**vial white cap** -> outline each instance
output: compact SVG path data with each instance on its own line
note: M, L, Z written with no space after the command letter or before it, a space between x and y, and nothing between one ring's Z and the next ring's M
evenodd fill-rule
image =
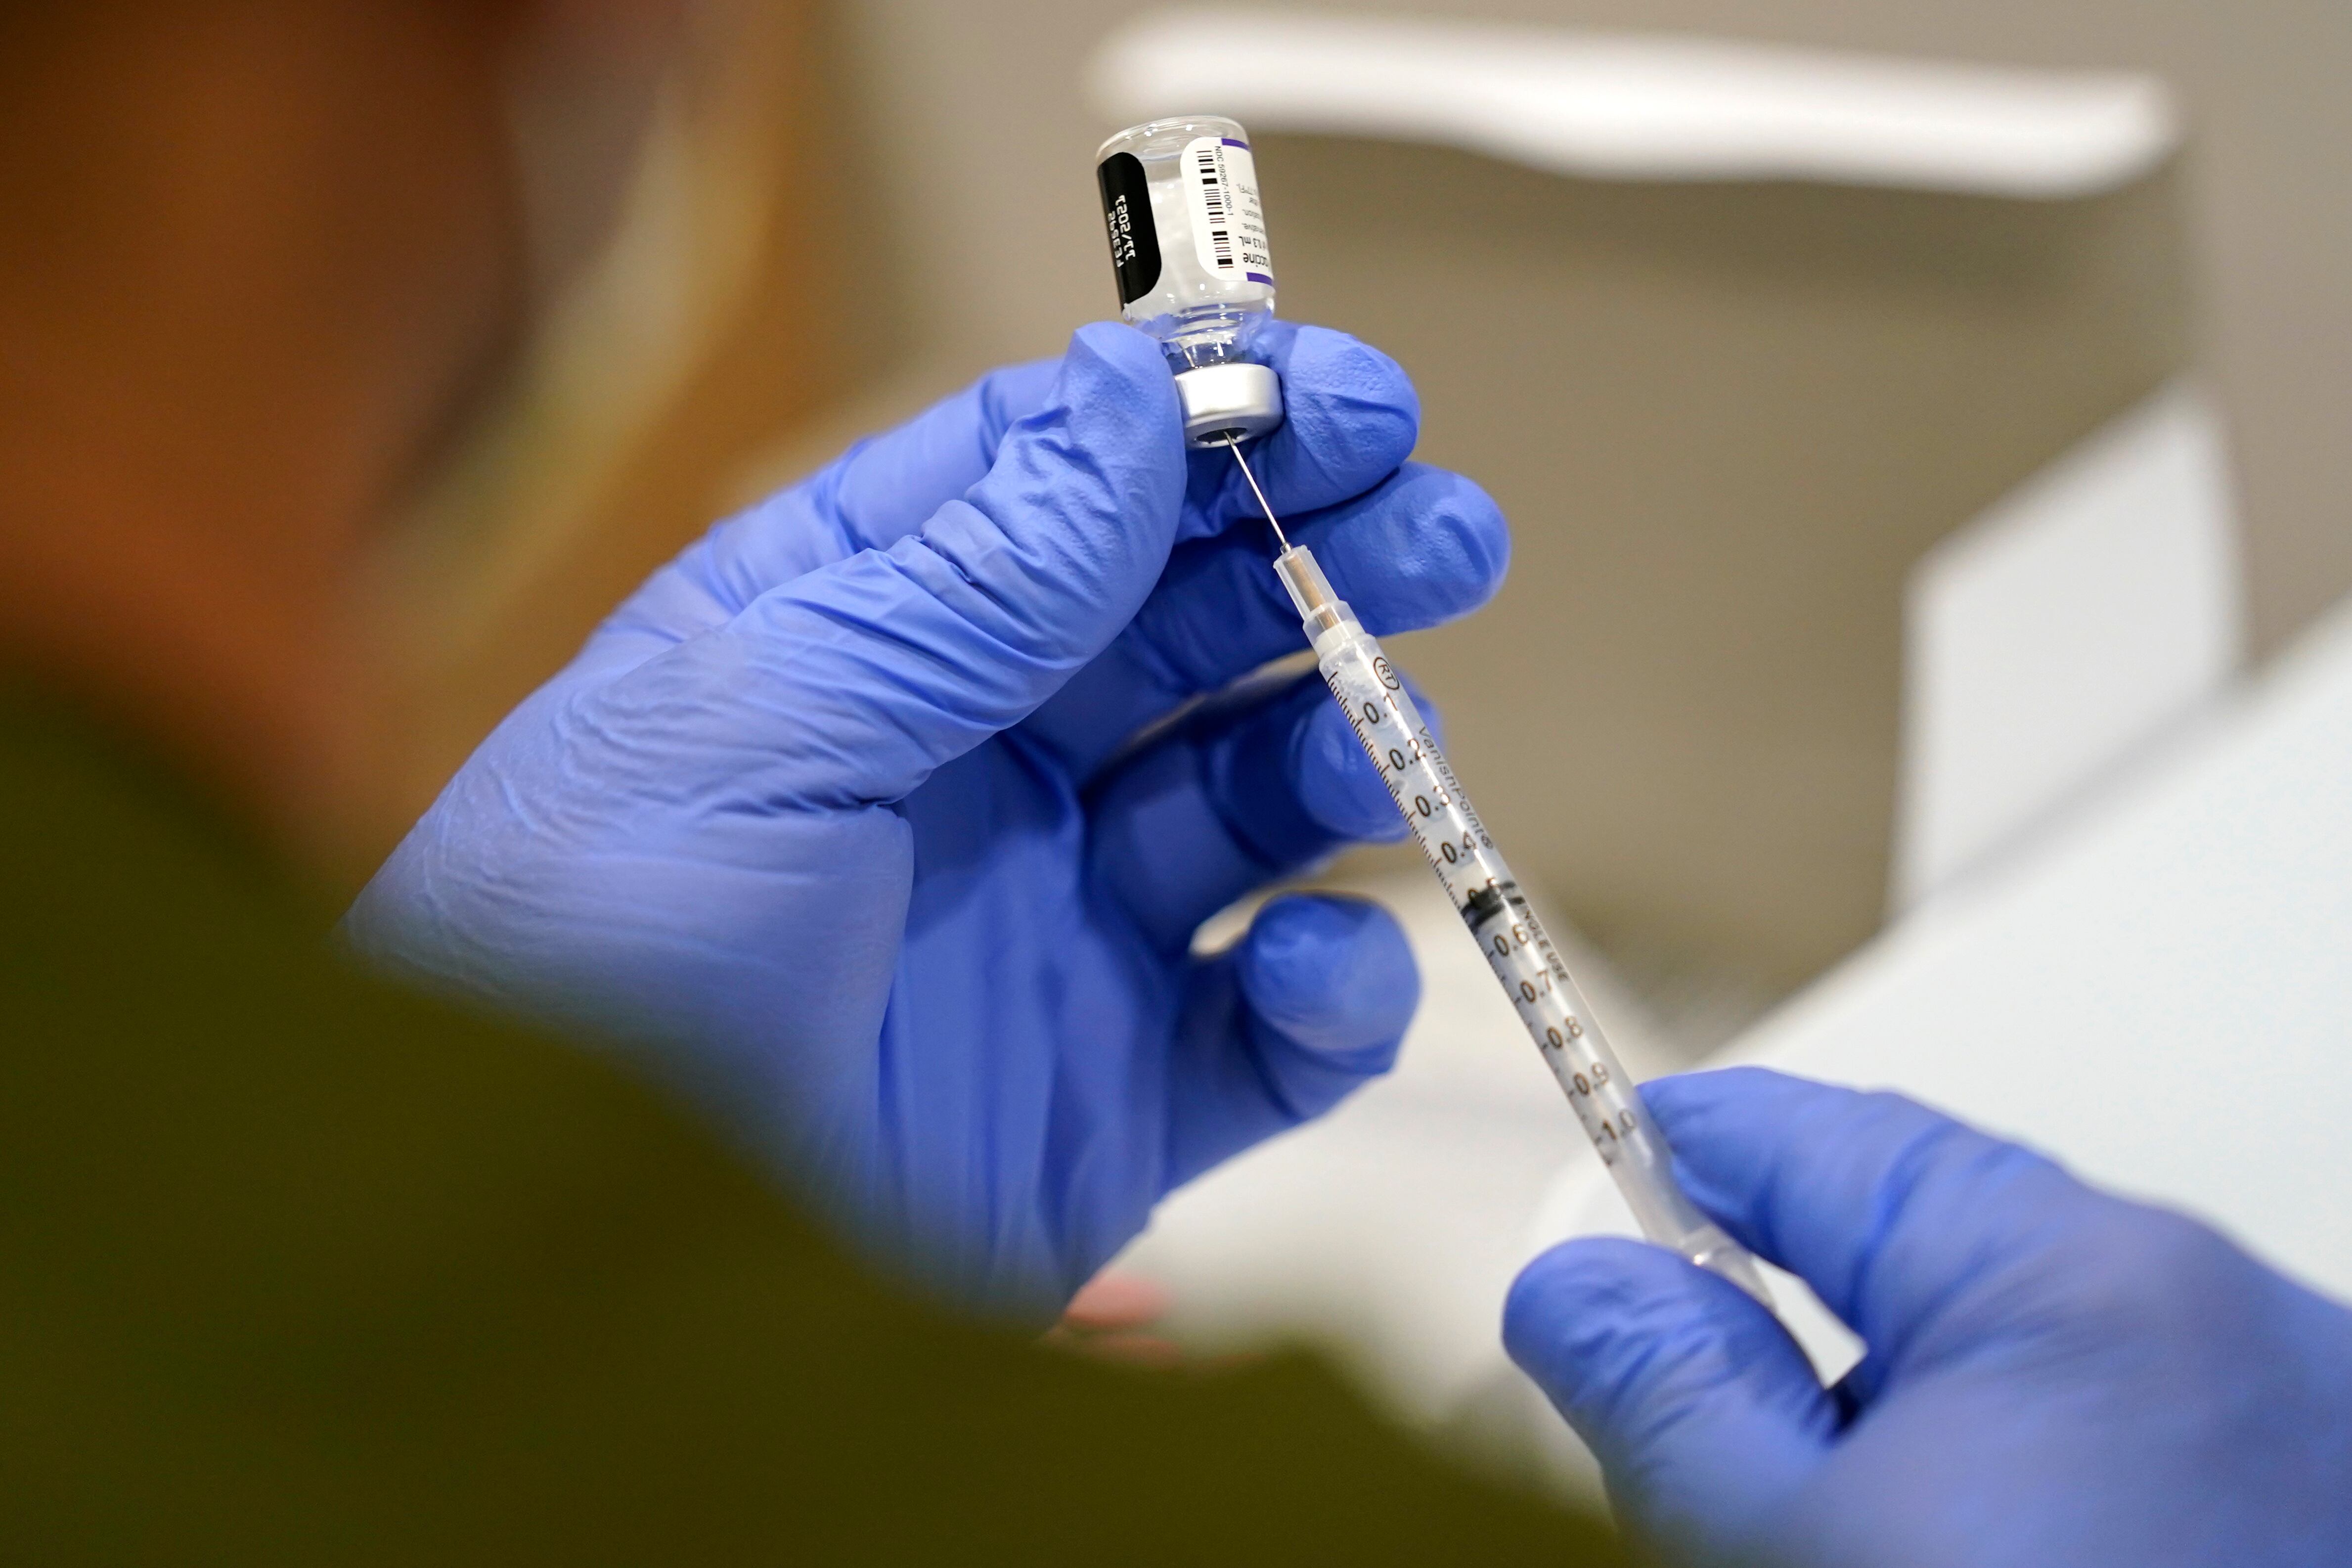
M1280 379L1271 367L1248 362L1232 362L1181 371L1174 377L1183 414L1187 443L1198 447L1213 447L1265 434L1279 426L1285 418Z

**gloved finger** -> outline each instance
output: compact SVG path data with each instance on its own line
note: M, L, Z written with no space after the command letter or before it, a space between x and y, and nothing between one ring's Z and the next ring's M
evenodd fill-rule
M1297 895L1270 900L1235 947L1195 966L1170 1070L1170 1188L1266 1138L1322 1113L1352 1090L1389 1069L1419 1001L1419 977L1410 948L1392 916L1374 903L1322 895Z
M1866 1384L1952 1313L2021 1281L2055 1277L2085 1205L2108 1203L2037 1154L1983 1134L1895 1094L1856 1092L1752 1067L1662 1079L1644 1087L1643 1099L1675 1152L1676 1166L1692 1198L1753 1250L1804 1278L1826 1305L1871 1345L1861 1376Z
M1171 952L1183 949L1201 922L1255 888L1305 869L1352 842L1396 840L1406 831L1383 784L1320 679L1308 675L1265 694L1251 693L1191 718L1129 760L1088 795L1089 870L1101 892L1118 902L1154 943Z
M1343 332L1276 320L1264 328L1253 348L1283 379L1286 422L1244 449L1269 502L1284 519L1329 507L1364 493L1398 468L1410 456L1418 439L1420 410L1416 391L1402 368L1388 355ZM1237 519L1263 516L1229 450L1218 449L1193 453L1185 511L1177 535L1181 542L1221 531Z
M969 388L891 431L861 444L836 465L837 474L830 510L842 533L846 552L860 549L885 549L920 529L938 508L962 496L992 469L1008 432L1045 406L1062 368L1059 359L1047 359L991 371ZM771 576L757 591L785 579Z
M980 481L992 466L1007 431L1044 405L1061 366L1058 359L1001 367L888 432L862 442L819 475L721 525L708 537L707 577L726 589L735 610L791 576L865 548L884 549L919 528L934 510ZM1275 506L1303 511L1327 507L1366 491L1402 464L1418 438L1419 405L1410 380L1391 358L1342 332L1276 321L1262 332L1255 347L1285 380L1286 424L1248 450ZM1206 531L1258 510L1228 453L1192 453L1188 466L1187 520L1179 536Z
M987 474L1012 426L1043 407L1062 365L1050 359L1001 368L890 431L861 443L824 470L720 523L640 588L600 628L582 658L595 668L625 668L678 641L721 625L770 589L866 549L885 549L918 531L938 508L961 496ZM1261 334L1257 348L1286 382L1286 424L1250 449L1276 507L1304 511L1330 505L1370 489L1404 460L1417 438L1419 405L1409 380L1391 359L1344 334L1277 321ZM1212 532L1257 508L1242 504L1239 474L1228 454L1192 453L1180 538Z
M988 474L1010 429L1044 406L1061 367L1057 359L999 368L896 428L859 443L823 470L718 524L646 582L605 621L583 652L597 667L629 666L677 642L723 625L772 588L866 549L885 549L918 530L940 506L961 496Z
M1640 1533L1703 1562L1736 1561L1758 1522L1820 1463L1839 1426L1838 1411L1797 1344L1769 1312L1735 1286L1658 1247L1629 1240L1593 1237L1557 1247L1530 1264L1513 1285L1504 1310L1504 1342L1509 1355L1542 1390L1598 1457L1622 1520Z
M772 589L723 627L672 649L592 693L595 721L659 722L656 714L697 714L692 731L724 750L729 787L786 804L847 808L903 799L937 767L1024 717L1125 626L1163 569L1185 479L1172 385L1153 342L1125 327L1096 324L1076 333L1044 408L1013 426L987 477L886 551L866 551Z
M1201 694L1220 689L1265 662L1306 647L1299 620L1271 566L1271 533L1236 531L1178 546L1162 578L1130 626L1024 727L1083 777L1133 734ZM1290 537L1311 549L1336 587L1376 636L1430 626L1468 613L1489 599L1501 584L1510 554L1507 527L1494 502L1472 481L1444 470L1410 463L1366 497L1297 520Z

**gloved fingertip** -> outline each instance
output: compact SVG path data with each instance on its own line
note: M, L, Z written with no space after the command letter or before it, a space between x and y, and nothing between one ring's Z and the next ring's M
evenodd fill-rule
M1580 1427L1622 1438L1637 1436L1643 1421L1678 1409L1733 1395L1782 1405L1792 1418L1818 1413L1824 1394L1803 1352L1769 1311L1732 1284L1652 1244L1619 1237L1585 1237L1554 1247L1524 1268L1506 1298L1503 1330L1506 1352Z
M896 428L858 443L814 481L820 515L830 511L847 531L852 547L882 549L919 529L941 503L963 493L989 472L1010 429L1046 407L1061 373L1061 359L1001 367ZM767 512L810 500L800 486L738 518L713 560L749 580L728 599L738 610L762 591L795 574L781 563L766 566L761 560L777 547L764 542L817 533L811 521Z
M1503 1344L1512 1360L1563 1407L1584 1405L1612 1379L1612 1354L1624 1344L1626 1322L1641 1314L1640 1302L1673 1295L1681 1284L1665 1271L1672 1259L1656 1247L1616 1237L1572 1239L1540 1254L1517 1275L1505 1299Z
M1157 342L1123 323L1101 321L1086 324L1074 332L1047 396L1031 423L1060 460L1084 467L1122 470L1174 502L1181 500L1187 474L1180 407L1173 380Z
M1062 371L1062 361L1049 358L1001 367L985 374L974 388L979 415L982 447L991 458L1004 432L1013 425L1036 412L1050 397Z
M1492 598L1506 580L1511 554L1510 531L1500 508L1482 488L1460 474L1410 462L1361 508L1335 521L1320 537L1309 537L1339 589L1377 636L1427 627L1467 615Z
M1294 776L1298 800L1317 824L1340 838L1360 842L1397 842L1408 832L1376 768L1371 764L1345 714L1332 702L1318 700L1309 710L1297 733Z
M1688 1540L1731 1539L1821 1457L1836 1428L1837 1412L1801 1351L1770 1314L1735 1286L1649 1243L1594 1237L1557 1246L1530 1263L1513 1284L1504 1311L1504 1344L1511 1358L1544 1392L1601 1459L1614 1498L1647 1532Z
M1416 388L1402 365L1389 354L1346 332L1310 324L1298 326L1277 367L1285 375L1286 390L1296 384L1301 396L1354 416L1364 436L1376 438L1383 435L1395 448L1397 463L1402 461L1417 439L1421 410Z
M1258 354L1279 370L1286 361L1286 355L1301 331L1307 329L1304 323L1278 316L1270 316L1261 327L1253 345Z
M1293 1044L1327 1055L1364 1054L1349 1069L1370 1074L1386 1069L1419 1002L1418 967L1402 929L1386 909L1365 900L1325 895L1292 895L1272 900L1260 910L1242 945L1237 971L1242 991L1255 1014Z
M1404 463L1418 443L1421 412L1417 391L1401 365L1387 354L1343 332L1304 326L1288 350L1284 372L1286 402L1302 447L1315 454L1318 466L1334 476L1345 475L1365 484Z
M1317 510L1363 494L1403 464L1418 442L1421 406L1412 382L1395 360L1348 334L1313 326L1298 326L1285 338L1261 337L1257 349L1283 378L1286 423L1266 438L1255 464L1269 498L1286 516ZM1217 475L1217 491L1228 514L1248 515L1254 509L1249 493L1237 476Z
M1177 405L1172 377L1160 343L1141 331L1117 321L1095 321L1076 329L1062 360L1056 384L1056 400L1065 403L1078 401L1085 392L1097 390L1104 382L1130 384L1136 392L1173 410Z
M1445 469L1412 465L1401 477L1408 511L1416 521L1421 556L1417 577L1425 583L1452 584L1461 595L1445 607L1449 615L1465 614L1489 600L1506 580L1511 555L1510 530L1499 506L1483 488L1465 476Z
M1712 1114L1772 1100L1804 1097L1822 1087L1764 1068L1742 1065L1681 1073L1649 1080L1643 1087L1643 1095L1671 1137L1678 1126L1697 1134L1705 1120Z
M1458 549L1482 590L1481 605L1499 590L1507 577L1512 552L1509 527L1501 508L1476 481L1454 474L1449 515L1459 533Z

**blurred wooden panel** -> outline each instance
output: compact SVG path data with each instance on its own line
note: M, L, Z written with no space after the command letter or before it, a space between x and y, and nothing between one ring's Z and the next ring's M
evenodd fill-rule
M1621 185L1564 181L1445 149L1266 135L1258 158L1277 231L1285 314L1347 328L1393 352L1415 376L1426 406L1423 457L1474 474L1501 500L1515 525L1514 573L1496 605L1470 623L1400 641L1400 651L1444 706L1455 762L1517 866L1580 926L1642 969L1660 956L1785 987L1829 964L1876 929L1884 908L1897 737L1901 581L1928 545L2182 365L2188 340L2177 180L2169 174L2102 200L2046 205L1798 185Z

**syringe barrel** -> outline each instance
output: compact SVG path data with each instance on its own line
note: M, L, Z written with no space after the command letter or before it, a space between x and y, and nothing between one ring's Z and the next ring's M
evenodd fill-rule
M1673 1174L1671 1149L1648 1119L1634 1086L1454 773L1441 748L1379 644L1334 591L1307 550L1293 546L1276 558L1276 569L1299 611L1323 676L1420 847L1569 1100L1647 1237L1736 1282L1769 1306L1770 1297L1751 1258L1688 1201Z

